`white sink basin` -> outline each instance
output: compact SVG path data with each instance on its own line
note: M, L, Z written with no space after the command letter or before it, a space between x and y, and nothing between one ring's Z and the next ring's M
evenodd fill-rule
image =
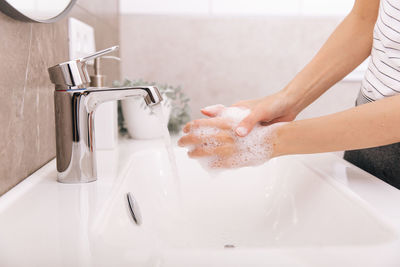
M301 266L382 266L400 266L400 249L398 220L400 213L388 207L389 202L395 209L400 198L398 191L331 154L283 157L275 159L260 167L228 171L212 176L203 170L196 161L188 159L183 149L175 149L180 180L174 179L166 152L161 142L143 142L125 141L116 152L100 152L99 157L99 179L95 183L78 185L59 184L55 180L54 161L11 191L0 198L0 266L224 266L260 266L286 264ZM128 191L134 196L140 209L143 223L139 226L134 223L129 211L126 198ZM369 201L377 202L383 196L389 198L381 203L384 208L372 205Z

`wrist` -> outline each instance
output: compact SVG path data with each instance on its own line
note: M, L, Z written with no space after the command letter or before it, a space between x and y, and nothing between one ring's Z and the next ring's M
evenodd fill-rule
M288 85L278 93L282 96L281 97L285 99L286 104L290 109L296 115L302 111L305 108L302 103L304 99L303 100L299 94L299 90L294 88L293 86Z
M280 156L286 155L288 154L285 147L284 137L286 134L292 123L293 122L288 122L290 123L278 123L271 126L269 127L274 127L275 125L275 129L273 131L272 139L270 140L271 150L271 158L279 157Z
M288 100L291 103L293 111L299 113L317 98L320 94L316 91L312 89L312 84L304 83L300 80L296 78L290 82L285 88L281 90L282 93Z

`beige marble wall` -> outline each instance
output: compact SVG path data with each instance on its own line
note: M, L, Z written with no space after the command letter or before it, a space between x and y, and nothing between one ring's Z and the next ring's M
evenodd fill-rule
M67 17L54 24L40 24L19 22L0 13L0 137L0 196L50 160L55 157L53 87L49 80L47 72L48 67L68 59ZM118 0L79 0L69 15L94 26L96 37L96 43L98 50L119 43L119 25ZM120 78L119 64L115 62L109 62L104 70L110 81Z
M200 117L199 108L215 103L230 104L239 100L264 96L280 90L314 55L340 21L340 18L330 17L267 17L221 16L121 15L121 22L122 68L123 77L137 78L182 86L191 98L192 114L194 118ZM359 87L358 83L342 82L303 112L298 118L312 117L337 111L352 106Z

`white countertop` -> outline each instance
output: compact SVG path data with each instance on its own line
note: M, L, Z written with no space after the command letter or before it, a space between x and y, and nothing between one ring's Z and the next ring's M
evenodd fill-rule
M292 156L285 161L303 165L305 169L310 167L310 175L325 177L329 183L339 183L343 186L332 185L334 189L354 200L367 212L378 218L378 223L393 230L393 236L390 241L377 244L328 246L277 246L261 247L253 246L229 251L203 247L196 248L174 247L154 247L151 240L158 238L150 226L142 228L133 226L131 221L124 214L124 207L119 211L115 204L123 200L123 193L133 191L146 212L146 206L157 207L150 198L146 200L146 195L158 194L157 187L151 192L139 192L135 188L153 188L152 179L159 179L152 173L168 178L163 172L169 168L163 155L157 152L164 147L161 140L145 141L121 140L117 149L113 151L98 151L98 180L94 183L74 185L56 183L56 173L55 160L51 161L0 198L0 266L175 266L251 266L265 266L270 263L274 266L288 265L305 266L400 266L400 243L399 239L400 227L400 191L348 163L333 153L298 156ZM229 184L225 178L210 179L206 181L214 187L208 187L197 178L191 178L200 191L203 185L208 190ZM178 154L178 168L194 169L191 162L184 159L182 148L175 148ZM161 179L164 194L174 198L169 181ZM240 178L231 178L240 186L246 186L246 176L239 182ZM155 160L148 166L142 166L146 156ZM159 210L160 214L174 213L174 210ZM204 206L198 206L199 211L208 212ZM312 195L316 191L310 191L306 188L304 193ZM131 183L131 177L139 177L138 181ZM183 191L186 187L190 179L183 183ZM166 203L176 201L166 198ZM139 263L146 256L145 264Z

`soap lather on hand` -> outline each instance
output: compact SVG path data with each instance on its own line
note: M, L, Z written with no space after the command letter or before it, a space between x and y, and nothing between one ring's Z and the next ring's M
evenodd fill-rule
M275 129L281 124L279 123L267 126L256 125L251 132L244 137L237 136L237 132L242 130L236 126L250 113L250 110L240 107L231 107L227 108L222 105L213 105L202 110L203 113L212 115L212 118L195 120L186 124L183 130L185 134L178 142L179 145L189 149L188 154L190 157L205 160L207 167L214 168L234 168L258 165L262 164L268 160L273 156L273 144L275 133Z

